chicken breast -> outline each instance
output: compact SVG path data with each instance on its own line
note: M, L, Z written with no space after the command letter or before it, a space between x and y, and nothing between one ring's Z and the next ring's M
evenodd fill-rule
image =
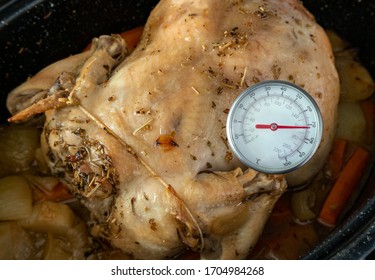
M136 258L167 258L175 256L188 248L200 251L203 258L221 258L226 259L245 258L258 240L272 207L287 187L285 175L267 175L248 169L235 158L228 145L225 127L228 111L236 97L247 87L260 81L273 79L290 81L304 88L314 97L322 112L324 129L321 145L312 160L304 166L286 176L290 186L304 184L321 169L330 149L336 125L336 114L339 95L339 81L334 65L331 47L324 31L314 20L313 16L296 0L280 1L276 0L262 1L207 0L203 1L162 0L150 14L139 46L129 55L126 44L120 36L103 36L94 40L90 51L56 63L10 93L7 106L14 115L10 120L19 121L45 111L46 118L42 141L42 147L52 172L67 184L92 213L95 221L92 233L109 240L111 244Z

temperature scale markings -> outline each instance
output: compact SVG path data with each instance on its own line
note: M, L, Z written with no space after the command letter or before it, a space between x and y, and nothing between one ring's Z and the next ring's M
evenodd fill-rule
M235 137L228 137L230 144L232 140L241 144L236 154L242 160L251 167L253 163L263 172L269 172L274 173L291 171L305 163L308 155L314 151L310 150L320 141L320 135L316 136L316 131L321 130L321 117L317 118L314 110L318 109L315 103L309 102L309 96L303 90L300 92L297 87L289 83L275 82L270 81L270 87L267 83L256 85L253 91L251 87L243 93L245 97L232 106L237 110L236 115L238 119L232 120L233 129L238 129L237 133L233 133ZM256 131L256 124L260 123L264 126L269 126L274 122L280 123L279 126L286 129L280 135L274 135L269 138L269 133L264 134ZM268 147L273 147L272 152L272 157L268 156L270 152ZM276 113L271 115L276 119L274 121L268 114L274 111ZM238 111L242 108L246 112ZM287 129L288 128L298 128L296 129ZM237 122L238 126L234 126Z

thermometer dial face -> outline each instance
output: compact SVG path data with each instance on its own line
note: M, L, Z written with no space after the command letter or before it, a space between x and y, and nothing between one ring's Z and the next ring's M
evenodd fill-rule
M314 99L303 89L291 83L280 81L264 81L248 88L236 99L230 110L227 121L227 134L230 146L237 157L246 165L261 172L281 174L293 171L307 162L313 155L319 146L322 135L322 119L320 111Z

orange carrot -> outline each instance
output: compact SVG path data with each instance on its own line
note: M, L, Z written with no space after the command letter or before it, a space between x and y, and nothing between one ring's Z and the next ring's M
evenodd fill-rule
M360 104L361 106L365 116L368 121L373 122L375 118L375 101L372 97L371 99L367 99L361 102Z
M366 138L370 141L373 141L373 136L375 132L375 122L374 124L375 116L375 102L374 98L373 98L362 101L360 104L363 112L366 119L367 127L367 135L370 136ZM372 144L374 142L372 142L368 144Z
M143 25L121 33L120 34L123 39L124 38L128 46L129 51L133 51L137 45L140 39L144 29Z
M34 201L50 201L59 202L69 200L74 198L74 196L70 193L65 185L61 183L58 183L53 189L51 192L43 192L39 190L34 192Z
M353 154L345 165L339 176L333 186L324 203L319 216L318 220L323 224L329 226L334 226L337 222L343 209L356 187L359 183L370 160L370 154L365 148L358 146Z
M120 33L120 36L126 41L127 45L129 51L133 51L138 43L140 39L144 29L143 25L138 27L134 28L124 32ZM89 50L92 44L91 42L90 42L83 51L85 51Z
M347 143L347 140L339 138L338 138L336 139L335 139L333 144L332 147L332 151L329 158L329 167L331 171L331 175L333 179L336 179L340 172L344 164L344 160Z

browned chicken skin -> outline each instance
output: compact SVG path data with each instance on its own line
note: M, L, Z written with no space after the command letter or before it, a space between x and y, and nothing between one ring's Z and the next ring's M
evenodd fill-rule
M17 121L45 111L46 120L41 144L53 173L65 181L92 213L96 224L92 229L93 234L106 238L112 245L137 258L168 258L180 253L187 248L200 251L203 258L245 258L258 240L272 207L286 188L286 181L283 175L266 175L245 168L235 157L228 146L225 130L227 114L235 98L247 87L259 81L273 79L287 80L303 87L315 98L322 111L324 126L322 143L313 159L303 167L287 175L289 185L304 184L321 169L330 148L336 125L336 110L339 94L339 84L330 45L324 31L298 1L258 1L208 0L204 1L162 0L151 14L138 47L129 55L124 41L118 36L104 36L94 40L91 50L56 63L13 91L8 97L8 108L15 116L10 120Z

